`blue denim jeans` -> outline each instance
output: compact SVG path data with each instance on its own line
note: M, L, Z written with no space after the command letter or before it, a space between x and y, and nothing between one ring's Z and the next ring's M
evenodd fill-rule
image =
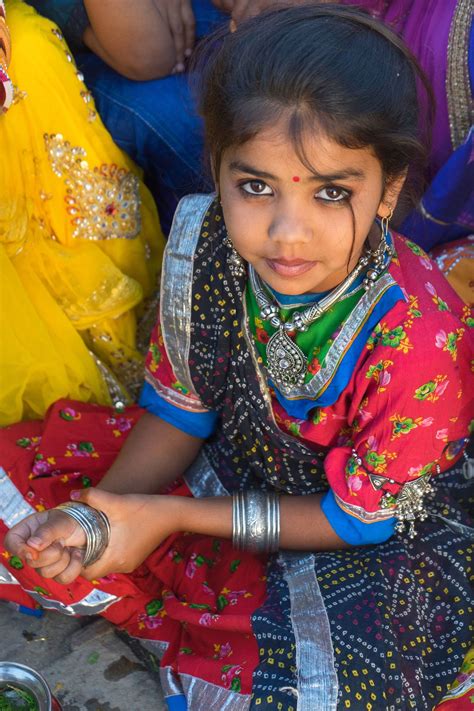
M93 94L101 117L116 143L128 153L144 170L146 183L154 195L158 208L163 231L168 234L176 204L182 196L195 192L208 192L213 187L204 159L202 122L198 115L187 75L174 75L161 79L139 82L122 77L91 52L77 55L78 64L84 74L86 84ZM229 18L214 7L210 0L193 0L197 39L206 35Z

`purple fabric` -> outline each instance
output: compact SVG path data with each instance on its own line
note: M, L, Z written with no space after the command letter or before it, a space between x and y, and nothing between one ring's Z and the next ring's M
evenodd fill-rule
M343 0L345 4L360 7L384 22L399 34L417 58L432 84L436 100L436 113L432 131L432 148L430 158L428 179L432 178L452 153L446 93L447 50L450 27L456 6L456 0L360 0L356 3L352 0ZM427 115L427 101L424 92L420 92L420 102L425 115Z

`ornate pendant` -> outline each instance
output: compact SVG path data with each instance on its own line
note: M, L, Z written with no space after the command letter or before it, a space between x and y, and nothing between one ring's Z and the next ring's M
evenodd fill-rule
M400 533L404 533L406 525L408 529L407 534L409 538L414 538L417 534L413 523L418 519L423 522L429 515L424 505L424 497L434 492L433 488L430 483L431 475L426 474L413 481L406 482L401 488L399 492L396 496L396 507L394 511L395 516L398 520L395 526L395 530ZM393 495L387 492L382 498L380 504L382 509L390 506Z
M307 358L300 348L293 342L281 326L280 328L270 339L266 347L267 363L267 368L270 376L277 386L283 390L289 390L296 385L303 385L307 368Z

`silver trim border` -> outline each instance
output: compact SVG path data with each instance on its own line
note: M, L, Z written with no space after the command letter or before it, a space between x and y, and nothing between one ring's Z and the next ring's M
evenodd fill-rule
M298 672L297 703L297 711L336 711L338 694L338 680L328 615L318 583L315 570L316 557L312 554L282 552L278 558L284 569L284 577L289 589L291 609L291 618L296 645L296 664Z
M191 313L194 260L194 255L201 231L201 226L206 213L215 198L214 194L209 195L191 195L182 199L176 210L164 255L161 280L160 317L165 349L176 377L187 389L197 397L191 376L188 362L191 342Z

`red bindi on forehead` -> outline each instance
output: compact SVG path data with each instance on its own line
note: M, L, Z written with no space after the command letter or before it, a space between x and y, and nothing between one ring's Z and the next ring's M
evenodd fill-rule
M298 176L293 176L292 178L293 182L298 182L300 181L300 177Z

